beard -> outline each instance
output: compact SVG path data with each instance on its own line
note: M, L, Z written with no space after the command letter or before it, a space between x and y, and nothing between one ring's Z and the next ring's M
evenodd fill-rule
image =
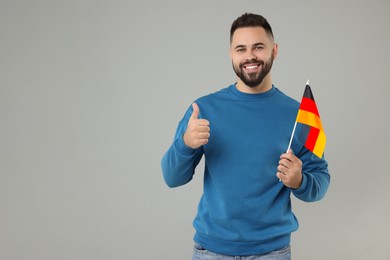
M272 67L274 58L274 55L270 55L272 56L265 62L263 60L253 59L242 63L237 66L235 66L232 61L233 69L238 77L249 87L254 88L260 85L264 79L270 71ZM263 67L262 68L259 72L251 73L246 73L242 67L248 64L252 64L254 63L258 64Z

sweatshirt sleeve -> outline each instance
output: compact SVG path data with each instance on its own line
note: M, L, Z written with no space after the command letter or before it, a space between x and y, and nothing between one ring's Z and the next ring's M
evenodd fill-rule
M173 143L163 157L161 162L161 166L164 180L169 187L175 187L183 185L189 182L192 178L195 172L195 169L202 157L203 153L203 148L193 149L185 145L183 139L183 135L186 129L189 118L192 112L191 107L187 112L184 117L180 122L176 131Z
M301 186L297 189L292 191L295 196L299 199L306 202L312 202L320 200L324 197L328 189L330 182L330 175L328 170L328 166L327 162L324 158L320 159L305 148L302 154L298 156L301 160L303 164L302 169L302 173L303 177Z

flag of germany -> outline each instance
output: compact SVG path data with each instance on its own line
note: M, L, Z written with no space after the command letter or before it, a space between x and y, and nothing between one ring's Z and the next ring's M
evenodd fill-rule
M297 115L296 122L309 126L306 128L308 131L304 145L306 148L312 152L320 158L322 158L324 151L326 143L326 138L325 133L323 128L318 110L309 84L306 84L305 90L302 99Z

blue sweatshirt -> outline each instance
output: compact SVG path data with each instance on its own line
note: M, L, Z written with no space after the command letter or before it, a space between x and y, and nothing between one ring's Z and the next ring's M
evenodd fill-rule
M186 129L188 121L192 113L192 106L188 109L178 126L173 143L162 159L163 178L169 187L184 185L192 179L195 169L204 154L205 158L204 189L193 224L196 231L194 240L208 250L225 255L250 255L267 253L289 245L291 233L298 229L298 222L291 209L290 193L293 193L297 198L308 202L320 200L326 193L330 179L326 161L315 156L303 146L303 142L295 136L292 145L293 152L303 163L303 179L300 188L293 190L284 186L276 176L277 168L280 155L286 151L299 107L299 103L286 95L273 86L271 90L260 94L249 94L240 92L234 84L219 91L196 100L200 110L200 117L210 121L210 138L207 144L197 149L193 149L185 145L182 137Z

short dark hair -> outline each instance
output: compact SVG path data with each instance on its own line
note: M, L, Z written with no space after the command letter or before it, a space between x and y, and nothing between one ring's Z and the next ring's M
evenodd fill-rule
M231 43L234 32L239 28L248 27L261 27L265 30L268 35L272 37L272 39L274 38L271 26L270 25L267 20L263 16L251 13L245 13L236 19L232 24L230 32L230 41Z

